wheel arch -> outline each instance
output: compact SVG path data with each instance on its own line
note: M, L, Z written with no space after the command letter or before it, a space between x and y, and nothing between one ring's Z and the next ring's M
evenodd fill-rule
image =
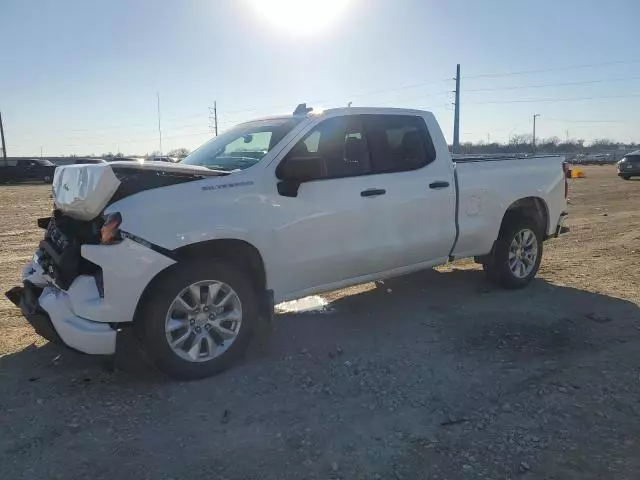
M268 301L271 296L267 290L266 270L262 256L257 248L247 241L227 238L203 241L179 247L171 252L175 263L161 271L148 283L138 301L134 316L134 323L137 318L142 306L145 302L149 301L154 286L179 266L193 259L221 259L247 273L250 277L256 293L261 301L261 308L266 316L270 313L268 309L270 306Z
M524 216L529 216L537 221L542 238L546 238L548 233L549 225L549 211L546 203L541 197L526 197L513 201L505 211L502 217L498 234L492 245L491 250L488 254L474 257L476 263L484 264L490 259L495 247L495 243L503 233L510 220L515 217Z
M543 237L546 237L549 230L549 210L545 201L539 197L525 197L514 202L508 207L503 215L500 227L500 234L503 231L508 221L515 216L528 216L534 219L538 224L541 233Z

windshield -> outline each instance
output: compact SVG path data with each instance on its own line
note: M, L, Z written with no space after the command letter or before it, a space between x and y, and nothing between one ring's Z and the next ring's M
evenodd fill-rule
M206 143L186 157L181 163L206 167L215 170L230 171L246 169L256 164L299 123L301 119L289 117L245 123L237 126Z

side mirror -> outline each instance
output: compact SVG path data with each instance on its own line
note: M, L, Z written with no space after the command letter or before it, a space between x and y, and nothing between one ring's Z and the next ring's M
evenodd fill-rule
M277 175L281 180L301 183L326 177L326 170L323 158L310 156L306 157L293 157L286 157L282 163L278 166Z
M293 197L297 196L298 190L301 183L321 179L326 177L326 167L324 161L321 157L307 156L287 156L278 167L276 171L276 175L281 181L278 185L278 190L281 195Z

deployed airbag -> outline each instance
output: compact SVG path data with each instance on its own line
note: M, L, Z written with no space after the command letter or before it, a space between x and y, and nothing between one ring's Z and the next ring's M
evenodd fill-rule
M97 217L103 210L121 183L114 173L110 164L99 164L71 165L57 168L54 175L53 184L54 199L57 208L62 211L68 216L79 220L88 221Z

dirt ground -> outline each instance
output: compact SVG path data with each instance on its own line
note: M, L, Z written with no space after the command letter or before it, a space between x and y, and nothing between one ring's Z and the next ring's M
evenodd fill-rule
M524 291L510 292L489 287L475 264L465 262L385 282L380 288L369 285L330 294L329 312L278 315L269 334L256 342L240 365L217 377L190 383L170 382L150 370L108 372L97 359L73 353L40 340L6 299L0 301L0 479L155 479L459 479L638 479L640 473L640 180L618 180L612 167L584 167L588 178L571 181L569 234L545 244L545 255L539 278ZM47 215L51 202L48 186L0 187L1 292L17 284L22 266L30 257L43 233L35 227L35 217Z

